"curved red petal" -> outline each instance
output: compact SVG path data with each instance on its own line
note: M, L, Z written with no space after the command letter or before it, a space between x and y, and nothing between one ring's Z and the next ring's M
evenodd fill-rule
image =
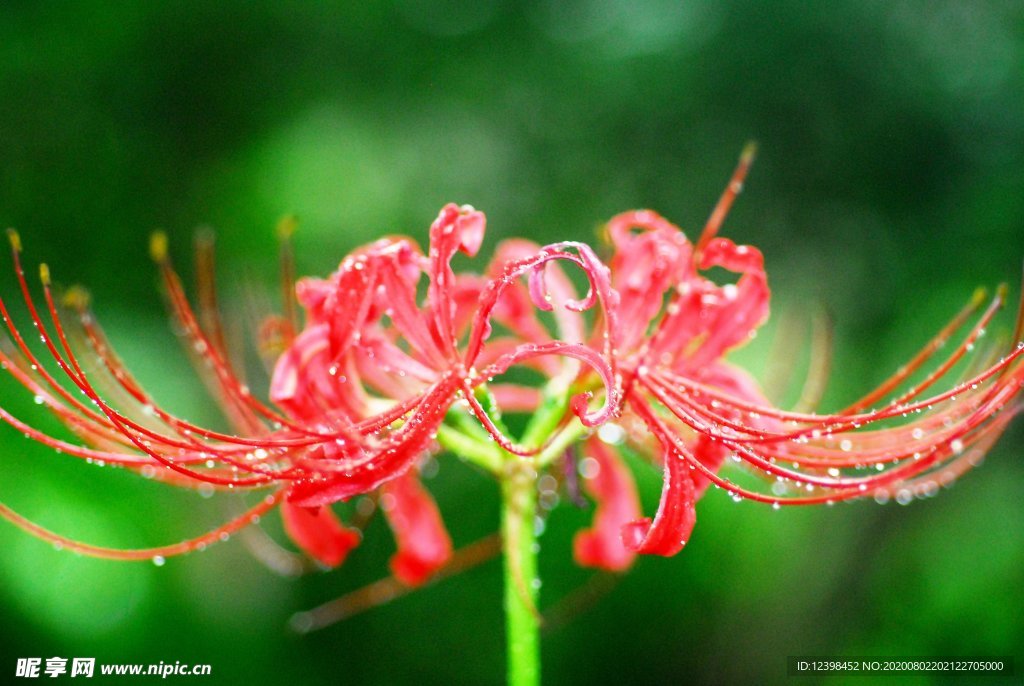
M450 356L454 356L457 345L455 326L455 299L452 295L456 279L450 264L452 258L458 250L472 257L478 251L483 239L486 221L484 215L470 207L447 204L441 211L430 229L430 245L428 254L430 279L427 297L427 308L445 351Z
M303 551L326 566L334 567L343 563L350 551L358 545L361 540L360 531L346 527L329 507L307 508L285 501L280 505L285 532Z
M638 399L633 405L638 414L655 434L661 445L664 479L660 503L654 519L646 518L632 522L623 527L623 541L626 546L639 553L669 556L676 554L686 545L696 521L695 504L696 496L691 473L677 447L661 433L660 425L644 402Z
M592 527L576 534L573 544L574 556L579 565L621 572L631 566L636 554L634 550L625 546L622 535L623 527L641 517L640 506L635 484L631 475L614 451L601 441L593 438L587 442L588 457L594 461L589 469L584 470L583 488L597 504Z
M391 560L390 565L395 577L407 585L414 586L422 584L437 572L452 556L452 542L445 528L435 501L423 487L415 471L409 471L404 475L385 484L382 488L381 506L394 534L398 550Z
M741 274L737 283L720 286L695 273L680 283L676 296L654 336L651 353L654 363L687 371L696 370L722 356L729 350L746 342L768 317L770 293L760 251L749 246L735 244L727 239L715 238L708 243L701 256L701 268L706 269L717 266Z
M301 465L311 473L311 477L297 481L289 491L289 502L300 506L313 507L328 504L369 492L389 481L400 477L406 473L433 443L435 434L454 398L459 386L459 379L450 373L419 398L402 426L381 439L352 447L345 447L349 451L360 450L361 454L357 460L333 459L306 460Z
M579 344L570 344L559 341L551 341L543 344L523 344L503 355L481 372L480 377L484 379L490 379L503 373L513 366L533 358L548 355L557 355L577 359L589 365L600 376L605 392L604 403L601 408L588 412L587 401L593 394L588 392L574 396L571 401L571 408L585 426L598 426L619 413L622 394L612 369L607 360L598 352L587 346Z

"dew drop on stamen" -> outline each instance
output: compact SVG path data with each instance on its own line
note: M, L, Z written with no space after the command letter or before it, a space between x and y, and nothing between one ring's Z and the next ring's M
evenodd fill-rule
M913 493L908 489L900 489L897 493L896 498L896 502L900 505L904 506L909 504L913 499Z
M843 439L840 443L840 449L845 452L849 452L852 448L852 441L848 439Z
M160 567L164 566L166 561L164 557L159 555L155 555L157 556L153 556L152 561L155 566Z
M915 440L919 440L923 437L924 433L923 429L919 427L912 430L912 436Z
M883 505L889 502L890 498L889 493L883 490L880 490L875 492L874 498L877 504Z

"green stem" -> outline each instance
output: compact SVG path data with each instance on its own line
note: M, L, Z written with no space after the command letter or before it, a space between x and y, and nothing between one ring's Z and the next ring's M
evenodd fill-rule
M537 686L540 682L540 646L539 637L540 619L536 606L539 584L537 573L537 538L535 533L536 497L536 471L527 463L510 461L502 482L503 509L502 522L504 574L504 598L507 634L508 685L513 686Z

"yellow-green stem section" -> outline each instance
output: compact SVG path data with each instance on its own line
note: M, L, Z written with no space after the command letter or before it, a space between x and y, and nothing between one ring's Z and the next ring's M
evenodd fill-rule
M507 464L508 470L501 481L503 501L502 520L504 576L504 600L507 636L508 684L512 686L537 686L540 682L540 650L539 633L540 623L537 608L539 581L537 574L537 559L538 545L535 530L537 472L528 463L511 461Z
M558 388L548 386L542 402L525 428L521 441L525 446L539 446L550 440L540 453L529 459L508 453L498 446L462 408L448 413L449 425L441 426L437 436L442 445L464 459L496 475L501 485L504 582L504 605L506 617L508 680L509 686L537 686L540 682L540 617L536 608L540 583L537 571L538 544L535 526L538 472L562 455L567 447L584 436L587 430L576 417L559 428L569 404L570 390L559 383ZM476 397L497 427L508 436L496 404L485 387L475 390Z

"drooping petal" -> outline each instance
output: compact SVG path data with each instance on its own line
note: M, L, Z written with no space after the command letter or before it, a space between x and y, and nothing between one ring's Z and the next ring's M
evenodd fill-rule
M414 586L424 583L450 559L452 554L452 542L445 528L435 501L423 487L416 472L412 470L404 475L385 484L382 488L381 506L394 534L398 550L391 560L390 565L395 577L407 585Z
M280 505L285 532L303 551L326 566L335 567L342 564L350 551L358 545L361 540L361 535L359 531L344 526L329 506L311 508L301 507L285 501Z
M683 446L675 445L666 434L664 426L642 399L635 398L632 407L657 437L661 446L661 457L664 475L663 488L658 509L654 519L644 518L627 524L623 529L623 541L627 547L639 553L670 556L679 552L688 541L696 520L695 505L695 491L691 473L679 451Z
M636 554L633 548L627 548L623 541L623 529L626 525L639 519L641 515L636 487L632 477L617 455L604 442L592 438L587 443L588 457L593 460L592 467L584 473L583 488L597 504L592 527L576 534L573 544L575 558L579 565L615 571L626 570L632 563Z

